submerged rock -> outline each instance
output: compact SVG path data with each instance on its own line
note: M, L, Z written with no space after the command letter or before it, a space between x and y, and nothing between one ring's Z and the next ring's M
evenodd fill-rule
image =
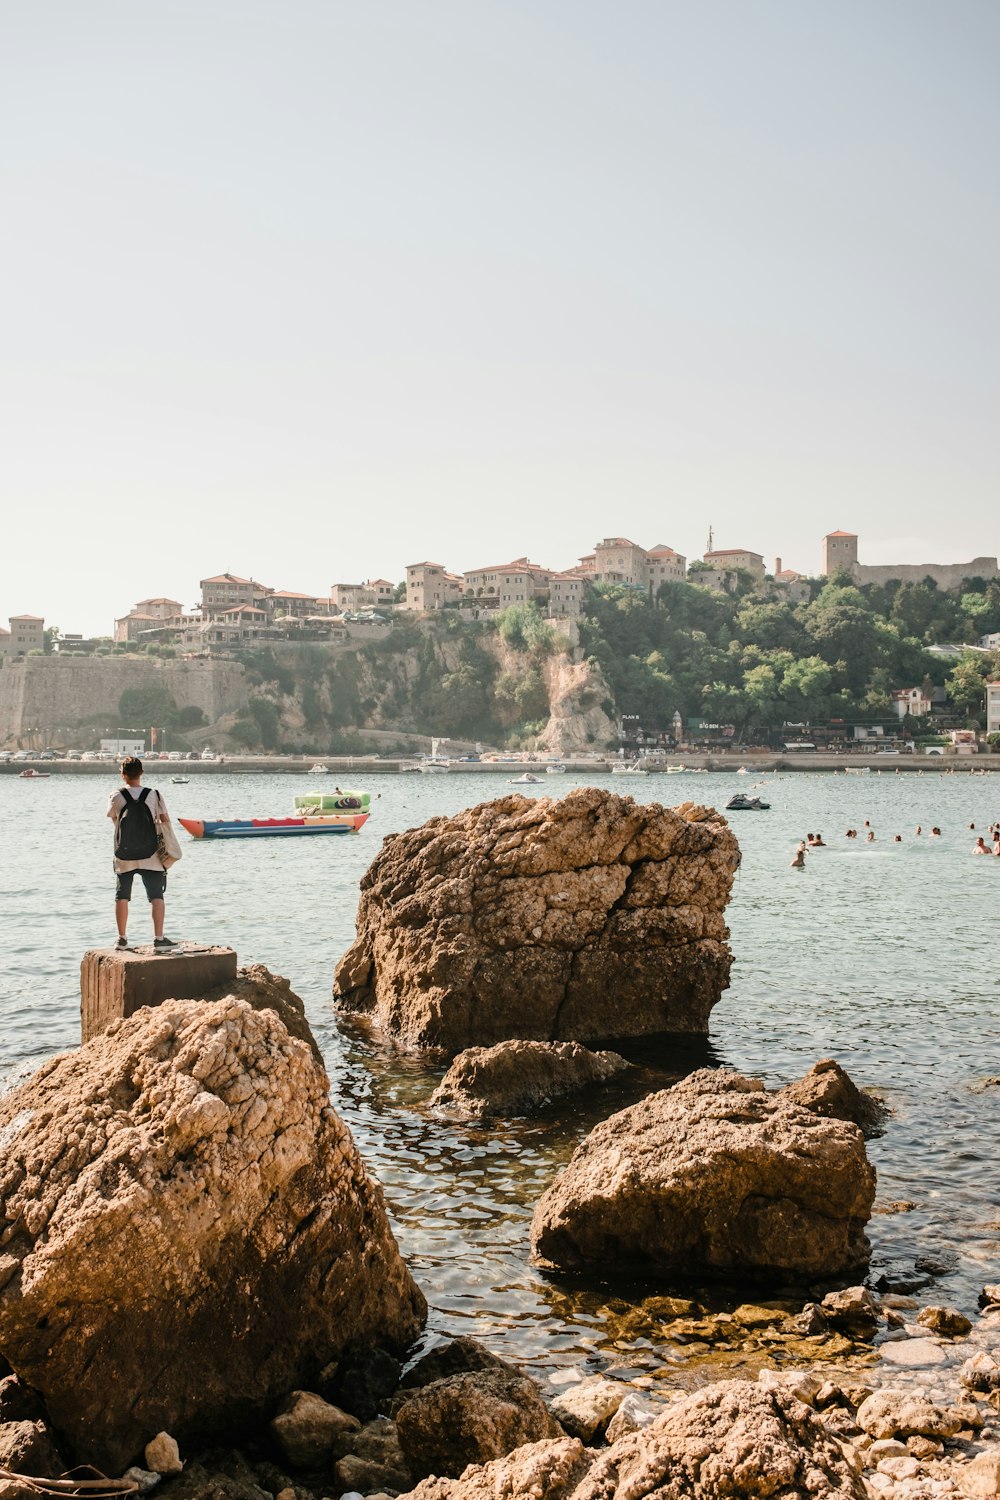
M531 1113L552 1101L611 1078L628 1069L631 1064L614 1052L593 1052L575 1042L508 1041L489 1048L476 1047L465 1050L455 1059L430 1101L431 1107L443 1109L464 1119L479 1121L499 1115L507 1117Z
M72 1054L57 1057L1 1101L0 1229L5 1243L7 1278L0 1292L0 1346L19 1375L42 1394L52 1422L76 1456L118 1474L164 1428L188 1448L196 1440L238 1433L270 1415L274 1402L309 1379L353 1340L407 1346L422 1326L426 1305L402 1261L388 1224L379 1188L369 1178L348 1130L329 1105L327 1078L305 1044L290 1037L275 1011L229 998L215 1002L177 1001L137 1012Z
M534 1260L544 1268L609 1273L712 1274L802 1279L843 1275L866 1265L871 1250L863 1231L874 1199L875 1179L860 1132L853 1124L821 1118L731 1071L700 1070L680 1083L610 1117L591 1132L535 1208L531 1233Z
M505 797L389 838L362 880L356 940L337 966L334 994L341 1008L372 1014L382 1028L412 1044L458 1051L511 1039L587 1041L660 1032L705 1032L712 1007L728 984L731 961L723 915L740 855L736 840L721 814L687 803L673 810L592 788L574 790L562 799Z
M735 1500L739 1497L766 1496L773 1500L865 1500L867 1492L853 1461L810 1409L787 1392L740 1381L712 1385L667 1407L650 1425L622 1437L601 1453L573 1439L535 1443L495 1462L469 1469L458 1479L428 1478L404 1500L597 1500Z

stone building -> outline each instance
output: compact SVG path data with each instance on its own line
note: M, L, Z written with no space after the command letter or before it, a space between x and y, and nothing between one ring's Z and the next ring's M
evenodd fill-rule
M459 600L463 591L461 578L448 572L441 564L427 561L406 566L406 596L400 607L407 611L420 613L441 608L447 603Z
M747 549L718 549L706 551L702 560L709 569L726 574L732 574L739 570L750 574L758 583L764 580L766 570L763 556Z
M266 608L266 600L271 591L265 586L251 579L244 579L229 572L200 580L201 596L200 612L207 618L239 606Z
M551 617L566 618L577 618L582 611L583 601L590 586L587 575L577 568L561 572L553 573L549 581L549 599L548 612Z
M591 584L603 583L616 584L643 590L653 597L661 584L668 581L683 581L686 575L686 558L675 550L661 543L647 550L624 537L610 537L597 543L593 552L580 557L578 570Z
M462 577L463 603L480 607L504 609L513 604L522 604L534 601L547 602L549 593L549 582L552 576L551 570L532 564L525 556L508 563L465 572Z
M13 658L22 657L34 650L40 651L44 650L44 618L31 615L18 615L9 617L10 630L0 632L0 654Z
M395 585L385 579L377 579L359 583L336 583L331 586L331 599L333 607L339 611L356 611L364 609L381 609L393 605L395 597Z
M330 599L288 590L268 590L265 606L266 612L272 617L282 615L300 619L327 613L330 609Z

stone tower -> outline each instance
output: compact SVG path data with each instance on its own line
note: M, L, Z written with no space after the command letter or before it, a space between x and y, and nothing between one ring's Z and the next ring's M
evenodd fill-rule
M848 532L839 530L827 534L823 540L822 575L830 577L839 569L846 569L851 572L855 572L858 562L858 535Z

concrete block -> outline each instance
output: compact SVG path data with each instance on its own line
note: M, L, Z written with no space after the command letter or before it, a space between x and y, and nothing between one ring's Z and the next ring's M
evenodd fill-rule
M164 952L153 950L151 946L134 950L98 949L85 952L81 966L81 1033L83 1042L105 1030L113 1020L130 1016L142 1006L155 1006L169 999L199 998L209 991L235 980L237 972L236 950L222 946L201 946L187 942Z

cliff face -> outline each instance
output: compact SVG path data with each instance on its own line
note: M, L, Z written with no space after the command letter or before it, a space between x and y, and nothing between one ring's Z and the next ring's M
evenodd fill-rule
M510 738L560 755L606 747L614 738L610 690L598 667L579 660L579 648L561 638L554 649L534 650L510 644L498 632L453 620L405 621L376 638L339 643L278 643L247 650L244 659L158 659L135 655L96 657L31 657L0 669L0 747L14 748L20 743L85 744L120 724L139 729L170 721L153 708L126 710L121 700L127 691L172 702L175 710L198 709L204 714L214 748L335 750L342 739L355 742L371 733L373 748L414 749L426 735L502 744Z

